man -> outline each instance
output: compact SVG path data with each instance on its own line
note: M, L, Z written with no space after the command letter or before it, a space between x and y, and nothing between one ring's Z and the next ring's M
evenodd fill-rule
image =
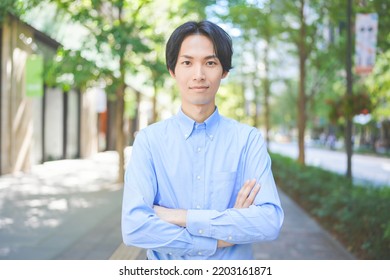
M125 244L148 249L147 254L148 259L253 259L251 243L275 239L278 236L284 217L271 169L271 161L266 148L266 143L258 130L219 115L215 102L215 97L222 79L226 77L231 68L232 48L231 38L222 28L208 21L184 23L173 32L166 45L166 62L170 75L176 80L181 96L181 107L177 115L169 119L153 124L139 132L134 143L131 158L126 169L122 217L122 233Z

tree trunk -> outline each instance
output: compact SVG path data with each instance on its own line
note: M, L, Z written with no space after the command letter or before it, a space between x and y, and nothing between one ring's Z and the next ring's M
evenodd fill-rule
M125 46L122 45L119 60L119 68L120 72L119 85L116 94L116 100L117 104L116 113L116 148L118 155L119 161L118 172L118 176L117 183L124 183L124 150L125 146L124 139L124 103L125 81L125 63L124 59L125 51ZM123 5L123 1L120 1L118 7L118 19L121 25L123 24L122 15Z
M352 13L352 0L348 0L347 13L347 38L346 61L346 76L347 90L346 95L350 96L350 95L354 94L352 92L352 46L351 21ZM345 133L345 143L347 158L347 168L346 177L350 179L352 178L352 121L351 117L347 116L347 121Z
M125 78L124 61L122 56L120 59L120 71L121 75L120 80L120 85L117 90L116 97L117 106L116 111L116 148L118 155L119 159L118 174L118 183L124 183L124 150L125 146L124 139L124 130L123 132L124 124L124 97L125 85L124 76Z
M270 92L269 83L269 79L267 78L265 78L264 83L264 113L265 131L265 139L268 146L270 139L269 135L270 127L270 113L269 98Z
M306 46L305 42L306 36L306 25L305 21L304 12L305 1L301 0L300 15L301 24L300 29L300 35L298 47L299 53L299 70L300 74L298 104L297 105L298 111L298 146L299 148L298 161L301 165L305 165L305 144L304 142L306 122L306 100L305 85L306 71L305 64L307 55L306 52Z

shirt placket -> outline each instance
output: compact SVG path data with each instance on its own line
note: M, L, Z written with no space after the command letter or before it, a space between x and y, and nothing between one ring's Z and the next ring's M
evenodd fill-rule
M193 165L194 187L192 205L193 209L204 209L205 205L205 135L205 124L199 124L201 125L196 125L193 137L193 144L194 158Z

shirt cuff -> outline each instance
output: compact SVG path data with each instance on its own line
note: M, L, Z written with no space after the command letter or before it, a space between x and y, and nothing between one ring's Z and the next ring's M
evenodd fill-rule
M188 254L192 256L198 256L200 257L205 256L209 256L214 255L217 249L217 240L212 238L193 236L193 248Z
M191 234L192 235L197 236L208 237L212 237L211 230L211 222L210 224L211 216L211 211L209 210L195 210L189 209L191 210L187 210L186 228Z

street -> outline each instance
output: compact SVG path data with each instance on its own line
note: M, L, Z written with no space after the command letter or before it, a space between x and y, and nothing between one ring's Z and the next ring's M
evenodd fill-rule
M352 157L352 175L356 183L371 183L376 186L382 186L380 185L390 186L390 159L388 158L365 155L354 154ZM347 167L347 160L345 152L335 151L327 149L315 148L316 147L306 146L305 155L306 164L318 167L341 174L345 174ZM269 146L270 152L277 153L294 158L298 158L298 144L293 142L289 143L281 143L271 142Z

